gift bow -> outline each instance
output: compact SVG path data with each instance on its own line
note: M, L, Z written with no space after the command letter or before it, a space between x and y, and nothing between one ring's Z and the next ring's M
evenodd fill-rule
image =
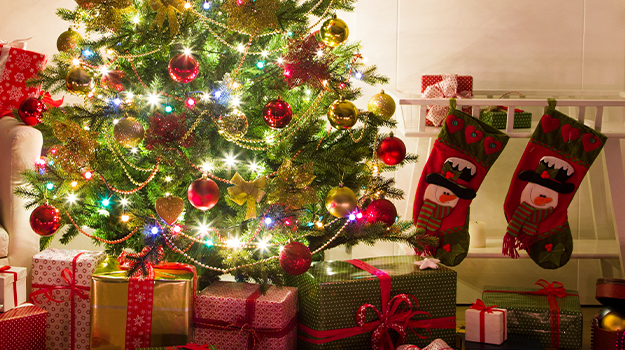
M248 182L243 179L237 171L231 180L231 182L236 186L229 187L228 192L232 200L239 205L247 204L246 220L257 216L256 209L256 203L259 203L266 193L262 189L266 187L266 178L264 177L257 178L256 180Z
M9 42L5 40L0 39L0 45L7 45L7 46L26 50L26 48L27 43L25 42L33 38L31 37L23 39L17 39Z
M478 310L479 311L483 311L487 313L493 313L494 310L493 309L498 307L496 305L492 305L487 307L481 299L477 299L476 302L471 305L470 309Z
M383 305L381 313L377 308L371 304L364 304L357 310L356 322L361 328L367 332L374 330L371 337L371 345L373 350L384 349L393 349L406 341L409 320L416 314L429 314L422 311L413 311L413 302L418 308L418 302L414 296L407 294L398 294L391 299L385 307ZM366 323L366 316L365 311L370 308L377 314L378 320L372 322ZM399 334L399 338L394 345L390 336L389 329L393 329ZM420 335L413 331L420 338L425 339L426 337ZM407 305L403 308L399 309L403 303Z
M170 35L174 35L179 33L179 24L176 16L176 12L180 12L184 11L185 7L184 8L185 2L181 0L149 0L149 4L152 9L157 12L156 16L153 23L160 28L162 27L166 16L168 19Z
M423 98L435 99L444 98L472 98L472 92L468 91L457 92L458 84L457 79L457 75L453 74L442 74L442 81L427 87L423 94ZM444 105L428 105L429 110L426 117L429 120L436 126L440 126L447 115L449 107Z

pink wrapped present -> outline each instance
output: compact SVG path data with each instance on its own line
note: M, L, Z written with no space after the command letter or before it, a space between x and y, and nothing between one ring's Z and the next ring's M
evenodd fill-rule
M422 75L422 89L421 91L423 98L473 98L473 78L470 76L460 76L453 74L444 74L440 75ZM449 108L446 104L439 106L428 106L426 121L426 125L441 126L447 114ZM468 114L472 114L472 106L463 106L462 111Z
M269 286L265 295L261 294L259 285L246 283L218 282L213 283L197 295L195 301L195 343L201 344L205 343L214 345L218 350L282 350L295 349L297 341L296 328L297 294L297 288Z
M507 338L506 319L507 313L507 309L496 308L496 306L486 306L482 300L478 299L472 306L465 311L466 328L465 329L465 337L466 341L498 345L502 344Z
M45 55L31 51L25 50L26 42L17 40L12 42L6 43L0 42L0 113L13 108L17 108L22 101L28 97L34 97L39 96L40 91L39 87L26 87L26 80L36 76L39 71L43 70L47 59Z
M89 349L90 325L90 296L91 276L96 268L107 256L104 252L56 249L47 249L33 256L32 283L31 302L36 303L48 312L46 328L46 343L47 349L63 349L82 350Z

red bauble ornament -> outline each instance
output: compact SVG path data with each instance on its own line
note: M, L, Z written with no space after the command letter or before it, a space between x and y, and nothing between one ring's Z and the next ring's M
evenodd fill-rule
M366 210L365 215L367 219L367 222L372 223L382 222L387 226L391 226L396 220L397 215L397 211L394 205L391 201L384 199L379 199L370 203Z
M203 211L208 210L215 206L219 199L219 189L216 183L205 176L192 182L188 189L188 201L196 208Z
M290 122L293 114L290 105L286 102L279 98L273 100L266 104L263 111L263 117L265 122L270 128L275 129L281 129L287 126Z
M175 81L179 83L189 83L197 77L199 70L199 64L196 58L189 54L181 53L176 55L170 60L168 68L171 78Z
M120 70L113 70L108 72L102 76L100 84L102 88L106 88L120 92L125 90L124 83L128 83L125 72Z
M312 254L307 246L298 242L291 242L284 246L279 256L279 262L281 267L287 274L296 276L305 273L310 267L312 260Z
M402 162L405 158L406 152L406 148L404 143L400 138L394 137L392 133L390 136L381 141L377 148L377 155L380 160L385 164L391 166L396 165Z
M58 229L61 223L61 215L59 210L53 206L47 204L43 204L36 208L32 213L30 217L30 225L34 232L42 236L49 236L54 234Z
M42 113L46 111L46 107L43 101L37 98L33 97L29 97L21 102L18 108L18 114L20 118L25 124L33 126L41 122L42 118Z

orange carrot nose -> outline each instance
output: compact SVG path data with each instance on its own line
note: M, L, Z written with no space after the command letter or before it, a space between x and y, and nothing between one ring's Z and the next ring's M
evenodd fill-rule
M537 205L541 206L551 202L552 200L552 198L546 197L539 197L541 196L534 198L533 202Z
M454 195L448 195L444 194L439 197L439 201L442 203L445 203L456 199L458 197Z

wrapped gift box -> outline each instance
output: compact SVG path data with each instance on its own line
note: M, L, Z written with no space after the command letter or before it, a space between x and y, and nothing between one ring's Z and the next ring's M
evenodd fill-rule
M582 348L582 328L583 320L579 297L577 291L564 289L561 284L556 282L552 285L543 280L536 283L543 288L521 288L490 286L486 286L482 296L483 303L507 309L507 320L508 336L515 337L535 338L540 340L545 347L558 348Z
M8 44L0 44L0 112L18 107L22 100L28 97L38 96L40 89L37 87L26 87L26 80L36 76L38 72L42 70L46 62L46 55L11 46Z
M19 306L5 313L0 313L0 349L42 350L46 349L46 311L32 304L26 303Z
M23 267L3 266L0 269L0 294L0 312L6 312L26 301L26 283L27 269Z
M211 284L196 296L195 305L195 342L214 344L218 350L237 350L250 349L250 345L254 344L253 331L261 335L260 343L256 344L255 349L272 350L295 349L297 338L296 332L297 288L269 286L265 294L260 293L260 285L247 283L221 282L217 281Z
M136 336L139 340L130 338L129 342L138 344L132 349L149 346L169 346L185 344L192 340L193 302L196 281L194 268L187 265L185 269L174 269L175 264L170 268L154 268L154 280L143 281L134 286L127 276L127 271L122 269L118 261L113 257L109 257L97 267L93 274L91 288L91 349L126 349L127 338ZM136 309L147 308L152 316L130 316L132 308Z
M175 346L161 347L139 348L134 349L136 350L218 350L216 347L207 345L192 344L186 344L188 345Z
M441 339L436 339L427 346L425 348L421 348L415 345L405 344L407 345L401 345L395 350L454 350L453 348L449 346L446 342Z
M405 343L424 347L438 337L449 343L455 343L456 288L457 278L456 272L443 266L438 269L420 269L414 263L421 258L413 256L391 256L349 261L332 261L314 262L309 271L299 276L286 276L286 284L298 287L299 301L299 333L298 349L370 349L371 345L373 330L379 322L376 312L366 305L370 304L383 314L385 309L390 311L389 302L397 302L401 300L410 300L412 312L407 314L397 309L392 318L408 323L407 337ZM382 276L390 276L380 279L371 273L355 266L360 261L371 267L370 270ZM357 323L357 318L364 322L364 328ZM420 338L417 334L426 338Z
M89 349L90 314L89 291L91 280L91 275L99 264L107 255L103 252L57 249L47 249L33 256L31 301L37 304L48 312L47 323L46 343L48 349Z
M422 85L421 93L424 98L449 98L453 97L460 98L471 98L473 95L473 76L465 76L445 74L446 75L423 75L421 79L421 87ZM457 86L456 90L452 92L445 92L444 89L435 89L430 92L429 90L427 95L426 92L428 87L441 83L445 79L456 79ZM462 106L462 111L472 116L472 106ZM430 126L434 125L428 118L425 124ZM442 107L448 110L447 105ZM430 108L428 108L427 113L430 113ZM441 124L435 125L440 126Z
M480 110L480 120L498 129L505 129L507 120L507 111L499 108L495 109ZM531 113L520 110L515 110L514 117L513 129L526 128L531 128L532 115Z
M506 318L507 311L504 309L486 306L479 298L478 301L465 311L465 319L466 325L465 332L467 341L499 345L503 343L507 339Z
M466 341L465 341L463 347L457 347L466 350L545 350L545 348L540 341L541 340L530 338L520 338L508 337L508 339L503 343L499 345L496 345ZM464 335L459 335L463 338L464 338Z

